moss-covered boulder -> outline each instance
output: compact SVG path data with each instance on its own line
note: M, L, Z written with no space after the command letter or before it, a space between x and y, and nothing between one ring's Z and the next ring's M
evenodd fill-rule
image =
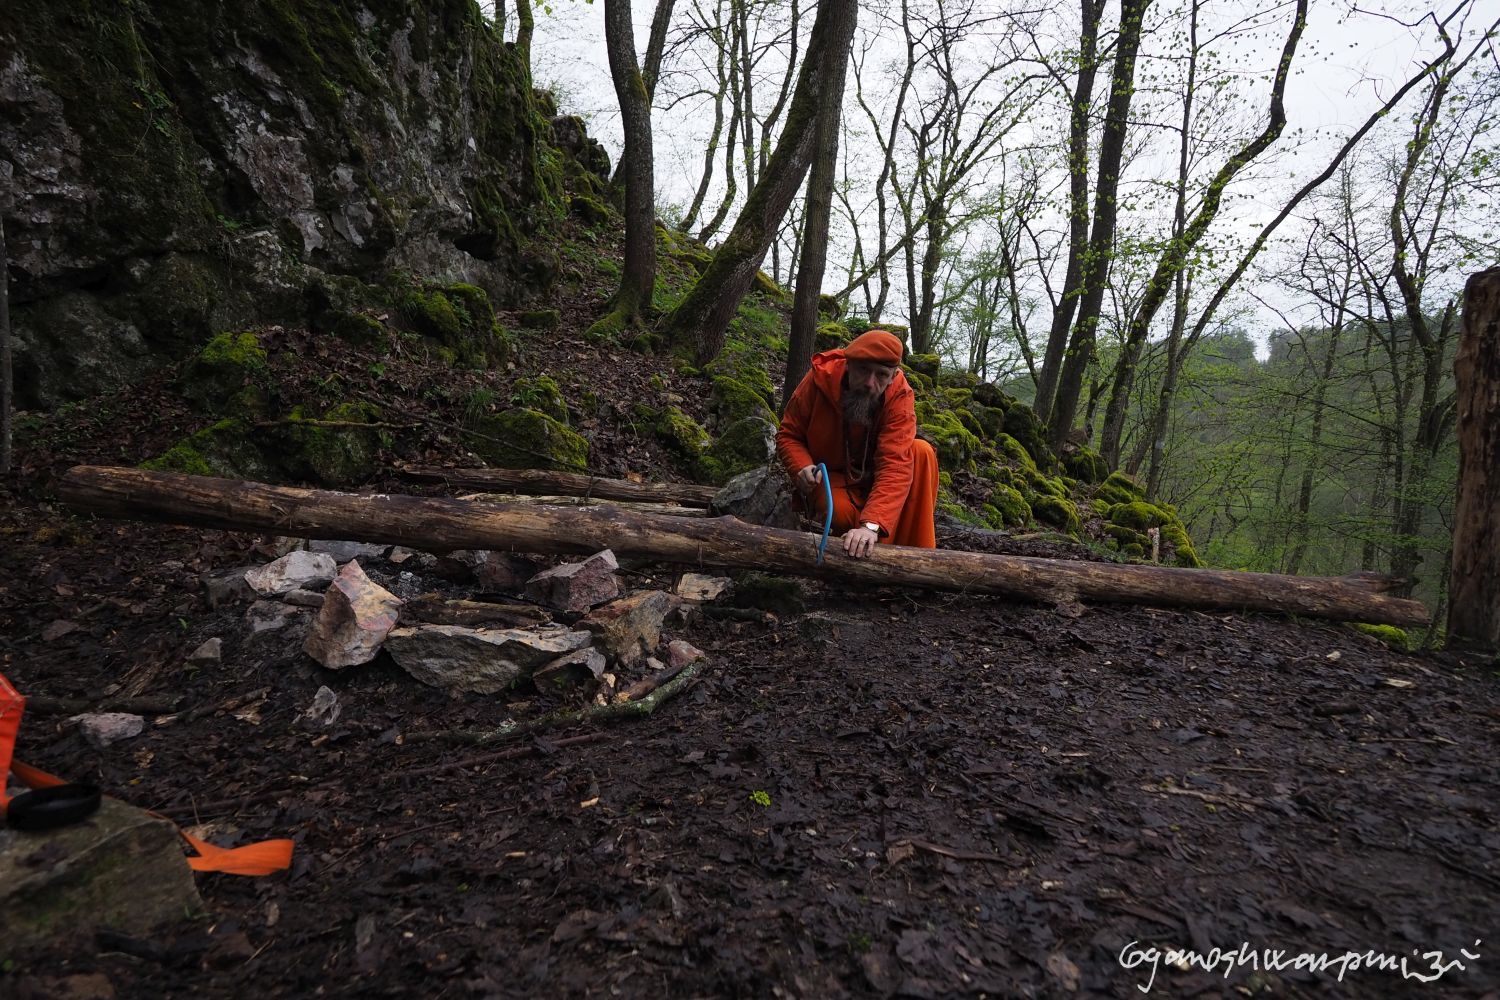
M1140 501L1116 504L1111 507L1109 517L1111 523L1141 531L1166 524L1170 517L1157 506Z
M709 411L714 425L725 429L746 419L757 419L772 423L776 422L775 399L761 391L769 388L768 379L758 384L752 384L730 375L716 375L711 377L709 400Z
M680 456L689 460L694 466L713 442L708 432L689 415L676 406L668 406L659 410L643 404L637 404L634 410L635 416L665 445Z
M503 364L509 353L509 337L497 321L487 293L479 287L464 282L438 287L411 287L397 291L397 313L408 328L430 341L437 348L438 357L469 367L484 368Z
M560 313L558 309L551 308L522 311L515 320L522 328L540 330L554 330L560 325Z
M509 468L550 468L565 471L585 471L588 467L588 442L559 421L538 410L527 408L516 408L501 413L481 416L474 424L473 432L463 437L463 443L490 465Z
M1033 510L1021 493L1012 487L1004 484L997 484L986 503L999 514L1000 522L995 527L1024 525L1033 517Z
M1056 466L1056 457L1046 443L1042 427L1033 410L1024 404L1014 403L1006 411L1005 427L1006 433L1015 438L1033 458L1038 467L1050 470Z
M1038 469L1032 456L1018 440L1006 433L1000 433L992 439L992 444L996 451L1014 466L1026 472L1037 473Z
M569 408L565 397L554 379L547 375L523 376L513 384L510 400L514 406L540 411L558 422L566 424L570 422Z
M142 464L145 469L261 481L274 481L283 475L280 465L262 445L269 445L250 423L240 419L231 418L222 420L183 439L163 454Z
M1074 536L1082 529L1076 507L1070 500L1047 494L1038 494L1031 499L1032 511L1037 521L1052 525Z
M1007 396L993 383L981 382L973 387L973 398L977 403L1004 411L1014 404L1014 400Z
M851 330L841 322L829 321L819 325L815 331L813 349L815 353L838 349L846 346L852 338Z
M381 321L367 313L355 312L345 314L336 320L331 331L335 337L354 346L381 349L388 347L390 343L389 331Z
M940 359L938 355L932 354L908 354L905 359L905 366L910 370L934 380L938 377L940 366Z
M715 485L722 484L737 475L764 466L774 451L776 426L772 421L755 416L748 416L731 424L712 443L700 459L699 468L701 478Z
M378 406L362 402L347 402L332 407L315 421L303 420L301 408L294 409L290 422L285 428L291 437L286 459L288 466L297 466L309 479L322 485L339 488L357 485L367 480L379 470L379 450L382 443L381 431L376 428L363 429L346 425L380 423L382 414Z
M1174 519L1161 526L1161 539L1173 547L1173 559L1176 566L1187 568L1199 568L1204 565L1197 555L1182 524Z
M1371 637L1379 641L1395 651L1406 652L1411 651L1412 647L1408 633L1404 630L1396 626L1380 624L1356 623L1346 623L1348 627Z
M1111 505L1128 503L1144 500L1145 490L1139 483L1125 473L1117 471L1108 475L1097 487L1094 494L1095 498Z
M949 410L940 410L927 401L918 401L915 406L919 430L933 445L937 453L940 465L953 470L965 469L978 453L981 443L973 432L966 428L955 413Z
M178 386L183 395L204 411L216 413L227 412L226 402L242 398L245 389L257 390L265 381L269 371L268 355L253 332L223 332L212 337L183 368L178 379Z
M1108 464L1098 452L1085 446L1065 451L1062 459L1064 469L1073 477L1085 483L1093 484L1102 482L1109 474Z
M981 435L984 440L992 441L1000 435L1004 429L1005 414L1003 410L973 402L966 408L974 417L982 431Z
M969 395L967 398L972 398L973 392L981 382L978 376L973 373L959 369L941 368L935 376L935 382L940 388L965 390Z
M844 312L844 305L837 297L826 294L820 294L818 301L818 313L820 318L836 321L840 319Z

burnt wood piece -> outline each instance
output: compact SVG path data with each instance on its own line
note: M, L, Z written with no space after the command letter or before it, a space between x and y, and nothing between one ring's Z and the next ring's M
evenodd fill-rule
M363 495L124 468L78 466L63 476L59 496L75 510L106 516L305 537L335 537L429 549L481 549L588 554L609 547L619 556L638 556L691 566L757 568L836 580L988 593L1063 605L1082 600L1179 607L1292 613L1310 617L1410 626L1427 622L1428 611L1420 602L1382 594L1367 577L1319 578L1213 570L1081 562L880 545L869 557L854 560L832 545L819 566L815 534L747 525L731 517L687 519L631 513L611 507L563 508L524 504L495 504L401 495Z

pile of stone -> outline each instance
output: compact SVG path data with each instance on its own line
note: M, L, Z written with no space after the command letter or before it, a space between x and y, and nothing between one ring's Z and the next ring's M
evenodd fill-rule
M624 677L678 670L703 654L683 641L663 643L663 629L685 620L689 608L727 593L729 579L684 573L673 593L653 589L629 591L621 585L618 562L610 550L548 568L529 557L482 551L453 552L440 557L394 547L345 542L285 540L283 555L266 565L218 573L204 579L209 603L215 607L237 600L250 600L245 619L252 634L271 633L287 641L300 634L302 649L325 669L343 670L372 662L382 651L416 680L454 692L495 695L528 680L543 692L568 693L580 690L601 702L626 696ZM455 599L424 593L426 574L469 581L484 600ZM396 567L396 574L366 570L360 561Z

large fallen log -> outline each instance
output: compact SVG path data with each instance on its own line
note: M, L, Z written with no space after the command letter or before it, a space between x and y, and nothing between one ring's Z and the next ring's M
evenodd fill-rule
M1420 602L1382 594L1383 581L1367 576L1320 578L1070 561L881 545L869 558L851 559L832 543L821 566L816 562L814 534L753 526L729 517L694 520L625 512L613 507L563 508L522 504L500 504L398 495L361 495L141 470L79 466L64 475L59 495L80 512L233 530L257 530L301 537L363 540L430 549L475 549L584 553L610 548L618 554L705 567L746 567L883 585L912 586L997 594L1057 604L1086 600L1182 607L1283 612L1313 617L1410 626L1427 623L1428 613Z
M651 502L707 508L717 492L717 488L687 484L640 483L557 471L476 468L460 469L402 466L396 470L402 475L415 481L441 483L457 488L497 493L574 496L611 501Z

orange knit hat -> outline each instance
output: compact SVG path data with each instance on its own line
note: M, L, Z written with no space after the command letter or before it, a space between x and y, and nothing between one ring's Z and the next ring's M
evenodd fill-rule
M884 330L871 329L859 335L844 350L845 358L852 360L861 360L890 365L899 365L902 361L904 346L901 340L894 335Z

